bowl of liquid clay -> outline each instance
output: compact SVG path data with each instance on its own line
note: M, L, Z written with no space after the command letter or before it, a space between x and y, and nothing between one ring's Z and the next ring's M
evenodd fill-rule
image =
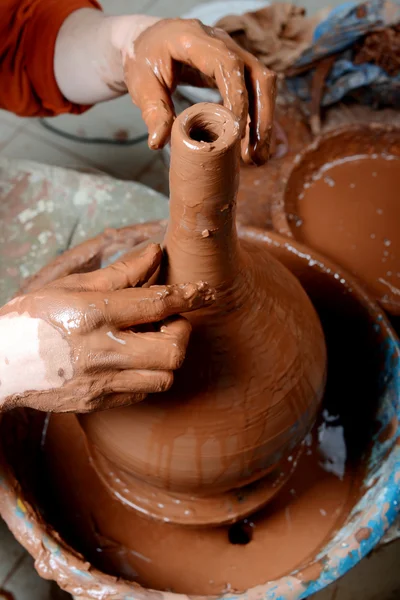
M216 600L303 600L344 575L376 546L397 515L400 492L400 343L383 312L351 275L309 248L276 233L242 226L238 228L239 237L267 250L299 279L318 312L326 340L329 360L327 384L321 411L314 428L304 441L304 450L292 476L273 502L243 520L224 526L205 528L185 527L146 518L110 494L93 467L82 430L74 414L47 415L33 410L15 410L4 413L0 421L0 512L14 535L35 559L35 567L42 577L53 580L77 598L111 600ZM36 282L50 281L60 270L74 264L74 271L88 270L94 252L103 267L118 247L129 249L164 231L165 224L144 223L118 230L108 230L89 243L69 250L54 263L41 271Z
M376 124L364 124L344 127L322 135L296 157L288 178L282 200L278 205L274 220L278 231L298 241L331 259L362 281L373 298L391 315L400 316L400 205L399 200L400 178L400 128Z

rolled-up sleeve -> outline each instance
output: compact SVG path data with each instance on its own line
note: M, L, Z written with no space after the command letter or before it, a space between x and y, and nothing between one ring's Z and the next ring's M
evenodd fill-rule
M73 12L82 8L101 8L96 0L0 0L0 107L21 116L51 116L63 113L81 113L91 107L71 103L60 93L54 74L54 55L56 39L60 28L65 19Z

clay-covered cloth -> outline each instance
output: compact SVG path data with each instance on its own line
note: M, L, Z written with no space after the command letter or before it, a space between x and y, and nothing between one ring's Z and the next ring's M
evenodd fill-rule
M369 63L374 64L380 67L391 76L397 76L400 72L400 24L395 26L372 32L366 35L360 42L356 43L354 49L353 62L357 65L365 63Z
M228 31L237 42L257 56L269 67L286 75L286 82L290 91L309 104L311 116L318 114L320 106L329 106L349 96L367 104L400 107L400 0L369 0L360 4L355 1L347 2L326 13L320 11L314 18L308 18L303 8L284 3L274 4L259 11L239 16L229 16L220 20L218 25Z
M96 0L0 0L0 108L10 111L22 116L50 116L68 112L73 113L80 113L90 107L77 105L70 102L61 94L54 76L54 50L58 32L65 19L74 11L86 7L100 9L100 6Z
M331 11L328 17L316 27L310 47L303 52L288 75L292 75L287 81L289 88L304 101L312 100L314 88L313 81L318 74L318 70L327 65L326 74L324 78L320 104L324 106L329 106L349 96L356 97L359 102L385 106L400 107L399 33L400 13L400 0L370 0L361 4L354 2L347 2Z
M330 8L325 8L312 17L307 17L305 9L290 3L275 3L260 10L239 15L228 15L219 20L216 26L225 30L241 46L256 56L267 66L277 72L282 72L294 64L301 55L311 44L316 26L329 14Z

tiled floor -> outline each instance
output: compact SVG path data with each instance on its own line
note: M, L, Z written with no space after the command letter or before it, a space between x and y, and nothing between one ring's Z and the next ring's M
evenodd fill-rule
M41 123L33 119L21 119L0 110L0 154L11 157L30 159L46 163L86 170L97 170L125 179L135 179L163 192L167 191L166 173L160 155L150 152L145 142L132 146L115 146L83 143L61 137L45 129ZM394 544L377 553L374 557L362 563L341 583L328 589L318 596L318 600L356 600L360 598L371 600L395 600L400 598L399 578L394 577L398 546ZM128 97L95 107L83 116L63 116L51 120L51 124L67 133L80 136L114 138L124 136L131 138L144 133L145 129L138 110L133 105ZM16 600L54 600L68 597L37 576L33 568L32 560L16 542L3 523L0 522L0 588L12 593ZM103 6L109 13L120 14L136 12L164 16L180 16L195 5L197 0L103 0ZM319 0L296 0L295 4L306 5L310 13L324 4ZM376 580L378 573L384 587L371 596L372 579ZM0 592L0 600L10 598ZM341 3L336 0L330 5Z

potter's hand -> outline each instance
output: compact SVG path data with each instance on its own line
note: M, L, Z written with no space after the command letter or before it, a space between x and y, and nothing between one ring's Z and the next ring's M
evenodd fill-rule
M140 15L128 15L116 17L105 16L99 10L83 9L74 12L66 19L59 32L56 44L54 63L56 80L63 95L73 103L90 104L123 94L128 90L133 100L141 110L149 131L149 146L154 149L162 147L168 140L175 115L171 95L178 83L218 87L224 103L239 119L243 135L242 154L244 161L260 164L268 160L275 98L276 76L250 54L238 46L225 31L205 26L196 20L164 19ZM250 127L246 126L250 117Z
M140 255L132 256L106 268L86 274L72 275L59 280L36 292L15 298L0 311L0 409L7 409L17 406L29 406L40 410L62 412L85 412L140 401L149 393L165 391L172 385L173 370L179 368L183 361L190 333L190 325L185 318L171 316L198 308L212 301L213 294L205 283L174 286L133 287L142 285L154 274L160 263L162 253L159 246L151 244ZM165 321L147 332L135 331L134 327Z
M275 98L275 75L250 54L238 46L224 31L205 26L197 20L165 19L145 30L132 45L128 40L123 50L126 84L133 100L140 108L149 131L149 145L153 148L162 147L168 140L175 115L171 95L177 84L184 83L200 86L217 87L222 96L224 105L232 111L239 120L244 138L242 145L242 156L245 161L261 164L268 160ZM250 117L250 129L248 130L248 117Z

